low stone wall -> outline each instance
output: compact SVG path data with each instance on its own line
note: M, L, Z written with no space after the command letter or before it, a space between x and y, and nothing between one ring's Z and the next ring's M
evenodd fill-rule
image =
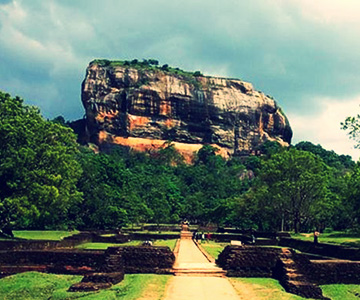
M175 256L169 247L145 246L128 246L124 247L111 247L104 251L74 250L32 250L0 251L0 277L31 270L39 270L46 272L64 274L86 274L94 272L114 272L139 273L156 273L160 274L169 273L175 261Z
M287 232L266 232L258 231L244 230L232 228L217 228L217 233L237 234L240 234L249 236L253 234L256 238L262 238L275 239L278 237L291 237L291 235Z
M56 265L87 266L95 268L99 268L105 263L104 256L104 251L96 251L74 250L69 251L53 250L46 251L42 250L22 250L18 251L0 251L0 265Z
M159 227L156 225L145 225L144 228L144 230L153 231L179 231L180 233L181 229L180 225L166 226L159 226Z
M120 265L123 264L125 273L146 273L169 274L175 261L175 256L169 247L138 246L126 246L124 247L110 247L107 249L105 254L107 258L108 264L107 266L109 270L113 271L117 269L116 265Z
M285 248L279 248L248 246L227 246L219 256L217 260L218 265L227 270L227 276L246 277L269 277L277 279L286 291L306 298L321 299L325 299L319 286L314 282L310 280L307 274L311 268L311 263L304 255L298 254L293 250Z
M95 235L91 233L87 232L83 232L78 234L67 237L62 240L58 241L50 240L27 240L23 239L7 240L0 241L0 251L9 250L49 250L63 248L72 248L80 244L87 242L91 242Z
M320 261L311 261L311 268L308 269L307 275L311 281L320 285L323 284L340 284L338 283L347 284L360 284L360 262L348 261L342 261L332 260L326 261L322 260Z
M144 240L142 241L149 240L156 240L160 239L164 240L171 239L176 239L180 238L180 231L179 234L165 234L147 233L130 233L129 235L131 240Z
M279 242L280 246L290 247L301 251L302 252L320 255L323 256L332 257L336 258L343 259L358 261L360 260L360 249L358 248L347 247L339 245L330 244L322 243L315 244L310 241L304 241L296 239L288 238L281 238Z
M252 241L251 237L243 234L235 234L217 233L212 233L210 238L220 242L230 242L231 240L235 240L240 241L244 243L248 243L248 242Z
M285 289L287 291L304 297L308 297L316 299L325 299L318 285L325 284L360 284L360 262L356 261L334 260L309 260L306 255L300 254L291 249L285 248L279 248L248 246L237 246L234 245L226 247L217 259L217 264L227 271L227 276L242 277L271 277L277 279Z
M63 274L75 274L82 275L98 271L105 265L105 258L104 251L84 251L74 250L70 251L50 250L19 250L17 251L0 251L0 278L14 274L30 271L34 271Z
M218 228L217 233L237 234L243 235L250 236L253 234L256 238L263 238L276 239L276 238L278 235L278 233L274 232L261 232L248 230L244 230L232 228Z
M26 250L30 249L34 250L38 250L53 249L58 248L59 244L59 241L41 240L6 240L0 242L0 251L9 250Z
M254 246L227 246L219 256L216 262L221 267L227 271L227 276L236 277L273 277L273 271L276 265L281 249L275 248L261 248Z
M250 244L252 243L252 239L250 235L238 234L215 233L214 233L210 235L212 240L213 239L219 242L229 242L233 240L240 241L245 244ZM263 238L256 238L255 240L255 244L258 245L275 245L279 244L277 239Z
M125 243L127 242L131 239L131 235L127 234L117 234L113 236L106 236L96 235L92 237L92 242L97 243Z

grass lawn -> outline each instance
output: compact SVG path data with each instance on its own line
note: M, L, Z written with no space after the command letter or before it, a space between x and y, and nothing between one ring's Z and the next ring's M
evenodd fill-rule
M73 284L81 281L82 276L46 274L35 272L28 272L4 278L0 280L0 299L5 300L26 300L30 299L39 300L51 299L53 300L92 299L153 300L158 300L163 298L166 285L171 276L170 275L136 274L126 275L123 281L109 289L96 292L67 292L67 289ZM306 299L301 297L285 292L277 280L266 278L228 278L239 294L240 299L263 300L299 300ZM336 285L325 285L321 286L324 295L334 300L354 300L359 299L360 291L360 285L347 285L340 284Z
M45 274L34 272L28 272L4 278L0 280L0 299L7 300L26 300L31 299L38 300L53 299L51 300L92 299L115 299L132 300L139 299L154 300L161 299L164 293L166 283L171 276L167 275L139 274L126 275L123 281L109 289L96 292L75 292L71 293L66 290L74 283L81 281L82 276Z
M327 243L342 244L340 245L351 246L360 247L360 234L349 233L339 232L333 232L329 233L322 233L319 237L319 242ZM300 233L298 234L291 234L291 238L299 239L307 241L313 241L313 233Z
M167 246L173 251L175 247L177 239L171 239L167 240L155 240L154 242L154 246Z
M135 231L134 233L143 234L154 234L159 235L163 234L165 235L170 234L179 235L180 238L180 231L154 231L142 230L144 231L137 230L139 231Z
M228 278L241 297L240 299L263 300L293 300L310 299L308 298L304 298L286 292L277 280L268 278Z
M91 242L78 245L74 248L82 249L97 250L105 250L109 247L131 246L136 246L141 244L142 242L143 241L134 240L136 241L131 241L124 243L119 244L111 243L95 243Z
M60 240L65 237L73 235L79 233L79 231L31 231L27 230L25 231L21 231L15 230L17 231L13 231L14 236L18 238L28 239L49 240Z
M334 284L330 285L325 285L321 286L324 295L334 300L340 299L343 300L358 300L360 297L360 285L356 285L348 284L350 285L340 284Z
M218 255L220 254L227 245L230 245L230 243L218 243L214 241L208 240L204 241L201 241L201 245L208 254L210 254L213 258L217 259Z
M132 246L136 246L141 245L143 241L135 240L134 241L130 241L126 243L117 244L109 243L85 243L77 246L75 247L79 249L100 250L104 250L110 247ZM155 246L169 246L171 250L174 250L176 242L176 239L172 239L170 240L155 240L153 244Z
M310 299L300 297L286 292L276 279L265 278L228 278L242 299L261 300L293 300ZM332 284L334 285L322 285L321 287L324 296L328 297L333 300L358 300L360 296L360 285Z

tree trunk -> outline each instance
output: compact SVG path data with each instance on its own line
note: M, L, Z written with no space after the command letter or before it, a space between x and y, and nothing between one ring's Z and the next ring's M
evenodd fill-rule
M300 219L298 215L295 215L294 220L294 229L295 233L299 233L300 229Z

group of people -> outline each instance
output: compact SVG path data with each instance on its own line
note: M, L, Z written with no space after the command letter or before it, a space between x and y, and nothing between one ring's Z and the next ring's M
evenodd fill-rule
M200 240L211 239L211 234L209 233L206 234L202 232L194 231L192 237L192 239L196 241Z

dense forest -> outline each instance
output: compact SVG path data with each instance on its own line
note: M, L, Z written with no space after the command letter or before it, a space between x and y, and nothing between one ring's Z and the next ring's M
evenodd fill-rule
M239 228L271 231L280 230L308 231L314 229L359 230L360 165L353 162L350 156L340 155L308 142L302 142L288 148L281 147L277 142L267 142L260 147L262 156L240 156L225 160L216 154L217 149L205 144L198 152L192 164L186 164L169 140L162 150L142 153L121 146L106 146L98 153L78 144L74 132L61 117L51 120L44 119L37 108L25 105L22 99L0 92L0 230L19 229L96 229L119 228L123 226L148 222L161 223L176 223L184 219L197 224L214 224Z

